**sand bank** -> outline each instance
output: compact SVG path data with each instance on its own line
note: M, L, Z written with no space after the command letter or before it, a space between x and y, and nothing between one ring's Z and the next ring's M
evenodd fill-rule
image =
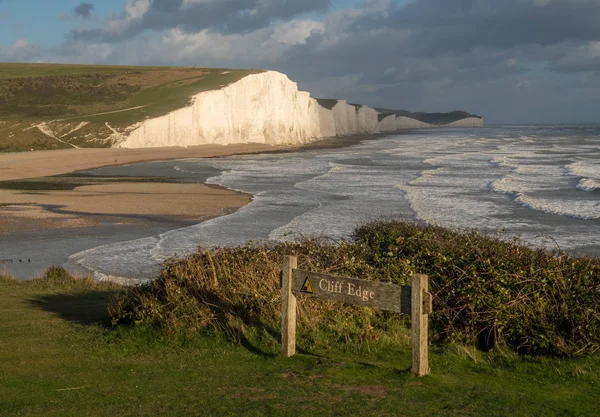
M263 144L242 144L225 146L213 145L207 145L184 148L179 147L140 149L122 149L118 148L90 149L72 149L15 153L0 153L0 181L9 180L50 176L113 165L121 165L142 162L176 159L226 156L235 154L271 151L282 148Z
M249 195L199 184L147 183L139 182L123 182L81 186L71 190L38 189L34 190L0 190L0 234L40 229L84 227L105 223L142 223L153 217L168 217L186 220L199 220L220 215L243 206L251 200ZM182 148L121 149L117 148L99 149L72 149L0 154L0 181L21 180L31 178L38 178L109 166L164 160L226 156L235 154L269 152L286 152L298 150L351 146L363 140L375 139L384 135L358 135L339 138L328 138L301 146L274 146L259 144L231 145L226 146L212 145Z
M92 226L101 222L124 223L136 223L147 221L149 217L172 217L180 219L201 221L208 217L214 217L247 204L250 200L250 196L219 188L198 184L146 183L124 183L93 185L78 187L73 190L54 190L34 191L0 190L0 234L18 231L52 228L67 228Z
M0 259L16 259L15 263L5 265L4 272L21 279L39 276L50 265L66 265L68 257L74 253L101 245L149 236L198 223L206 219L234 211L250 201L251 196L216 187L199 184L177 184L163 178L135 177L92 177L73 175L50 176L103 167L163 160L224 156L235 154L286 152L312 149L351 146L363 140L374 139L380 135L364 135L340 138L331 138L296 147L278 147L263 145L204 146L191 148L145 149L76 149L22 153L0 154L0 181L16 180L19 184L4 184L4 189L0 189ZM31 259L31 263L19 263L18 259Z
M153 183L136 182L132 183L120 182L116 183L83 186L70 190L0 190L0 235L51 228L83 228L108 223L153 223L165 218L199 221L235 210L251 201L249 195L199 184ZM0 154L0 181L34 178L56 175L106 166L172 159L209 157L277 150L272 145L243 145L219 146L212 145L186 148L122 149L76 149Z

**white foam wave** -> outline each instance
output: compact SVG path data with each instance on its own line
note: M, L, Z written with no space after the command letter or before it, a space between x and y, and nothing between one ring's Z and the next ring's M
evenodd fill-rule
M172 168L176 171L185 173L189 173L194 174L198 172L193 170L187 169L182 168L184 167L179 166L175 166Z
M442 155L429 158L424 160L424 163L436 166L472 167L480 167L489 165L489 154L480 152L464 152L462 153L454 153L447 155Z
M547 198L534 197L522 194L514 200L531 209L557 215L573 217L583 219L600 219L600 201L588 200L563 200Z
M578 189L591 192L591 191L600 190L600 181L596 180L588 179L582 179L577 186Z
M461 230L476 228L486 229L493 228L501 228L505 226L504 221L496 219L498 215L506 214L506 208L494 202L470 199L466 198L455 190L449 190L443 187L433 189L429 187L420 187L399 185L398 187L404 191L412 209L417 218L431 224L441 225Z
M445 194L450 193L461 193L477 191L485 191L488 187L489 182L497 178L499 174L496 170L490 169L485 170L477 169L468 169L460 170L444 168L439 168L432 170L426 170L422 172L413 180L408 185L435 188L432 192Z
M532 239L545 233L574 248L600 240L600 226L600 222L564 218L597 219L600 214L600 204L593 193L586 194L572 189L574 177L580 177L579 188L591 191L600 185L599 167L590 155L570 151L569 138L536 137L536 127L527 132L521 129L492 131L485 143L479 138L429 132L403 135L362 143L347 152L343 149L274 155L252 155L193 161L182 161L175 164L182 172L195 172L194 164L199 163L198 174L211 172L210 167L222 172L207 182L254 194L254 201L233 214L213 219L192 227L170 231L154 238L110 245L75 255L73 260L106 278L148 276L166 256L193 252L198 245L237 245L249 240L289 240L304 235L323 235L334 238L347 237L357 224L379 217L417 218L433 224L460 229L477 229L490 232L503 228ZM522 207L557 214L563 218L546 216ZM503 193L514 193L518 204L507 198ZM552 154L547 152L551 145L559 145Z
M600 164L590 161L577 161L565 167L566 171L572 175L578 177L599 180L600 182Z

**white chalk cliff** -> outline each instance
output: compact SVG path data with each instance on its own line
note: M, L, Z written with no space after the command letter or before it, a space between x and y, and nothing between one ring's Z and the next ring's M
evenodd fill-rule
M397 130L396 123L396 116L392 114L387 116L382 115L382 117L379 117L378 130L382 132L388 132Z
M424 128L433 127L433 125L424 122L411 118L404 116L398 116L396 120L396 129L409 129Z
M258 143L273 144L303 144L320 138L394 131L398 129L431 127L432 126L409 117L390 115L384 117L371 107L350 104L343 100L317 100L310 97L309 93L299 91L296 84L283 74L271 70L261 73L249 75L237 82L218 90L203 92L192 97L190 106L172 112L163 116L144 121L116 146L127 148L178 146L190 146L206 144ZM450 125L463 127L482 125L482 120L474 117L456 122Z
M446 125L446 126L453 127L483 127L484 123L484 122L483 118L472 117L468 117L468 118L463 119L452 122Z

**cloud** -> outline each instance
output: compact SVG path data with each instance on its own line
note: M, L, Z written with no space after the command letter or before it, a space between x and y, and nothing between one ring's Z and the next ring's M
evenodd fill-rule
M50 50L29 49L29 59L60 60L64 62L182 65L267 68L284 72L315 96L336 97L378 106L435 111L459 108L486 115L497 121L558 120L562 106L571 108L561 116L589 114L590 102L600 107L600 10L600 0L417 0L403 4L390 0L369 0L354 2L352 7L330 9L332 1L307 0L128 0L122 11L110 16L91 28L81 28L70 33L64 44ZM544 110L533 111L537 103L545 103Z
M94 4L88 3L80 3L79 5L74 8L73 12L76 17L79 17L85 20L89 20L92 16L92 12L93 12L95 8Z
M0 45L0 61L9 62L18 62L29 61L33 59L38 56L40 52L40 48L30 44L30 42L26 39L17 39L13 45L3 46L5 45Z
M309 12L325 12L333 0L127 0L125 11L107 18L101 28L73 30L70 35L71 40L119 42L133 38L142 34L146 31L165 31L176 29L186 32L197 33L207 30L225 34L236 33L245 33L267 27L274 22L290 20L298 15Z
M88 21L93 19L93 11L96 9L94 4L82 2L73 9L72 13L63 15L59 17L59 20L66 21L79 20L79 19Z

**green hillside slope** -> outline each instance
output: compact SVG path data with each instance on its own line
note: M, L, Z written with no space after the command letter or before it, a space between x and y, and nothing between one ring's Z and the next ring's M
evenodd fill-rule
M262 71L250 70L210 69L190 67L142 67L0 63L0 151L17 151L33 149L52 149L74 147L96 147L111 146L120 133L126 133L128 127L147 118L160 116L187 105L193 95L205 91L218 89L235 82L247 75Z

